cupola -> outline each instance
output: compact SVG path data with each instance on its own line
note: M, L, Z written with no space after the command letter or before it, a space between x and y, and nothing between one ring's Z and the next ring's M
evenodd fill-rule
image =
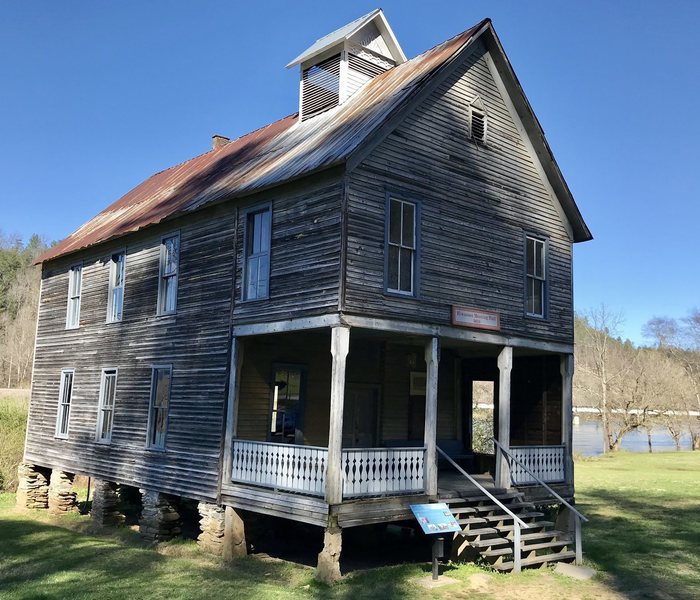
M370 13L321 38L286 66L290 68L296 65L300 65L300 86L299 119L304 121L343 103L368 81L387 70L407 60L381 9L376 9Z

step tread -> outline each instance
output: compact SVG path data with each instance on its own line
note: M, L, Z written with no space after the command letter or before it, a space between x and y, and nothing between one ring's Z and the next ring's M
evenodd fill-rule
M510 545L510 541L504 538L497 537L493 538L487 538L489 539L470 541L469 543L472 547L479 548L483 547L496 546Z
M562 540L567 539L562 532L554 529L540 532L525 534L521 534L521 542L526 541L540 539L545 538L556 537Z
M521 561L521 566L524 567L538 565L551 562L558 562L575 559L576 554L572 551L565 552L562 552L536 556L529 558L523 558ZM509 561L493 565L494 568L501 571L509 571L513 569L514 563L513 561Z
M489 521L508 520L512 521L513 519L510 515L504 514L498 515L488 515L481 517ZM544 513L535 511L529 512L519 513L517 516L522 519L529 518L536 518L544 516Z
M521 527L521 531L529 531L532 529L552 527L556 524L550 521L535 521L527 524L531 527L525 528ZM512 531L515 529L515 525L505 525L497 526L498 529L502 531ZM555 531L550 529L549 531Z
M458 524L463 525L486 524L487 524L486 519L479 517L470 517L468 518L457 518L456 520Z
M521 543L521 551L528 551L550 548L566 546L571 544L571 542L567 540L559 540L555 541L526 545Z
M461 534L465 537L474 537L489 534L498 534L499 532L497 529L488 527L483 528L468 530L470 529L464 529Z
M491 502L491 499L483 494L479 493L474 495L466 496L444 497L439 497L438 501L449 505L456 504L466 504L487 501ZM525 497L523 492L501 492L497 493L491 492L494 497L501 501Z
M506 508L508 508L511 512L515 512L522 509L530 509L534 508L534 504L530 502L520 502L516 503L510 504L505 504ZM495 504L482 504L474 506L474 507L477 512L488 512L496 510L503 510L502 507Z

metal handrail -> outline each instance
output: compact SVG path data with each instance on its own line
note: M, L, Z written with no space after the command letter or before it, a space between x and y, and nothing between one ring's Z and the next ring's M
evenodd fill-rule
M541 479L522 462L507 450L493 437L492 440L496 447L509 458L517 463L531 475L535 481L549 491L549 493L553 496L568 508L576 515L585 522L589 522L589 519L585 517Z
M470 475L465 471L449 456L438 446L436 446L437 451L446 459L463 475L469 479L471 483L475 485L479 489L497 505L509 515L516 523L525 528L530 528L531 525L523 521L514 513L509 509L492 494Z

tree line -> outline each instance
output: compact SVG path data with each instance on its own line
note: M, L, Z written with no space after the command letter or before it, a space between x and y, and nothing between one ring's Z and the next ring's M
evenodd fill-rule
M649 341L648 345L636 346L628 340L621 340L619 332L623 316L603 306L577 316L575 322L575 356L574 401L576 405L597 408L602 424L605 451L617 451L625 435L637 429L646 432L649 450L652 450L652 428L663 427L674 440L676 448L680 450L682 435L689 434L693 450L700 450L700 309L693 309L685 318L654 317L644 325L642 333Z
M0 232L0 387L14 388L25 387L30 385L41 273L39 267L33 266L34 260L47 249L47 244L37 235L32 235L26 243L17 236L9 236Z

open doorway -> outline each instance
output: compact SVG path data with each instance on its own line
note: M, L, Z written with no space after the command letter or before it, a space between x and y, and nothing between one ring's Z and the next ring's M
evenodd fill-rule
M473 453L484 454L494 454L494 447L492 439L496 434L494 414L495 402L495 381L471 381L471 392L472 396L471 405L471 449Z

